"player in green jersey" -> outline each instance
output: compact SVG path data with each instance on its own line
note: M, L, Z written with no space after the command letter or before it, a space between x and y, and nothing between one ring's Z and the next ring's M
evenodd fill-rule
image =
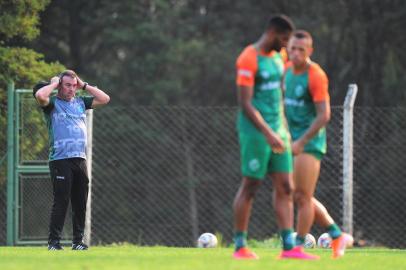
M330 118L330 100L328 90L328 80L326 75L319 65L309 60L313 50L311 35L304 30L295 31L288 43L288 53L290 61L287 66L284 77L286 115L293 143L292 151L295 156L294 161L294 179L295 187L294 198L298 208L296 245L303 246L305 238L315 220L328 231L333 240L332 245L333 257L339 257L343 255L347 244L352 237L342 232L322 204L314 197L314 193L320 170L320 162L326 151L326 132L325 128Z
M247 230L253 201L256 193L266 175L270 175L274 188L274 206L283 244L283 249L280 258L289 258L309 259L314 257L294 247L293 232L293 197L292 160L289 134L284 120L281 84L281 79L284 68L284 62L280 50L285 47L294 28L293 24L288 17L281 15L271 18L265 31L257 42L245 48L238 58L236 63L237 71L237 83L240 111L238 117L238 130L240 143L241 157L242 182L234 201L234 207L235 251L233 255L235 259L255 259L259 257L247 247Z

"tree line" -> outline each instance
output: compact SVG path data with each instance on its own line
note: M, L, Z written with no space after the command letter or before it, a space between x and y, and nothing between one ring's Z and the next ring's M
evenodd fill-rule
M314 61L319 62L329 75L332 104L342 104L347 85L356 82L360 88L357 104L367 106L383 105L388 106L403 105L406 98L403 90L406 53L402 49L406 36L402 34L406 23L406 9L402 8L403 1L388 1L368 0L354 1L346 0L330 2L315 0L305 1L259 0L254 3L248 1L174 0L109 1L57 0L16 1L0 0L0 60L2 88L6 79L15 79L19 87L30 87L33 81L46 78L66 67L75 70L89 81L109 89L115 104L155 105L236 105L234 81L235 73L235 59L245 46L257 40L271 14L282 13L291 16L298 28L305 29L313 34L315 42Z

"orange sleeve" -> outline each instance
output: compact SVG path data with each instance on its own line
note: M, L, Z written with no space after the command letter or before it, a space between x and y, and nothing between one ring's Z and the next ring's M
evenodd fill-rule
M257 53L255 48L251 45L247 47L246 47L242 53L240 55L237 60L236 65L237 73L236 84L239 86L254 86L255 82L255 76L257 69Z
M319 102L327 100L328 102L330 98L328 90L328 79L326 73L322 70L320 66L316 64L312 64L309 69L309 90L310 94L312 97L313 102Z
M284 69L285 71L294 65L292 63L291 61L286 61L284 64Z
M287 51L285 47L284 47L280 50L280 54L283 61L285 65L286 65L289 60Z

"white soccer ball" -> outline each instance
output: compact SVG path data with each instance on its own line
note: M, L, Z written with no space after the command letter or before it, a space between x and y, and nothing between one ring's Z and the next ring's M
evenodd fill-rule
M305 240L304 247L307 248L314 248L316 245L316 240L314 236L312 234L308 233L305 238ZM293 237L296 241L297 232L295 232L293 233Z
M318 247L323 248L331 248L331 245L332 239L328 233L324 233L318 238L317 245Z
M197 247L202 248L212 248L216 247L218 243L217 238L214 234L210 233L204 233L198 238L197 243Z
M354 240L353 236L347 233L343 232L343 236L345 240L346 246L346 248L350 248L353 247L354 241Z

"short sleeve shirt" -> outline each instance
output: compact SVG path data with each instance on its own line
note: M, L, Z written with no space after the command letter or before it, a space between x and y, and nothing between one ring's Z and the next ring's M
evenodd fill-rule
M85 97L81 96L73 98L71 101L66 101L54 96L52 96L47 106L42 108L43 110L47 124L49 137L49 148L50 146L49 157L49 161L71 158L86 158L87 131L86 130L86 110L90 109L93 101L93 97Z

